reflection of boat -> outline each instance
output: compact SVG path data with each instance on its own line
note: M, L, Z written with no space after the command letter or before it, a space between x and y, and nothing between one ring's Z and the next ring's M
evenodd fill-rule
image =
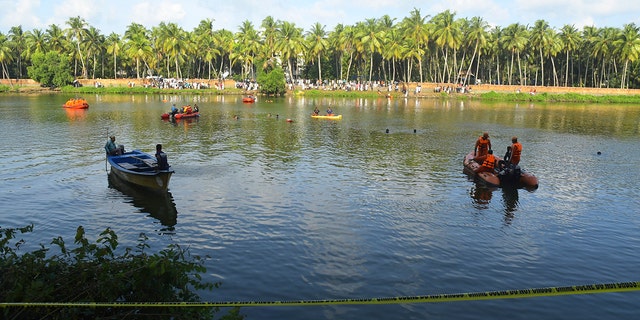
M109 156L107 158L111 166L111 172L123 180L131 184L154 191L161 192L167 192L169 181L174 171L170 168L166 170L158 170L155 157L146 153L136 150L133 151L124 153L123 155Z
M492 194L493 190L485 186L477 185L476 183L476 185L472 187L470 191L470 195L472 198L474 203L477 204L482 205L486 205L490 203L492 198Z
M161 224L172 230L177 222L177 210L171 193L167 191L161 193L155 192L150 192L144 189L137 188L122 180L116 175L112 173L108 175L109 187L117 190L130 197L132 203L135 207L139 208L141 212L147 213L152 217L159 220Z
M174 115L173 116L174 119L193 118L199 117L199 112L193 112L189 113L177 113ZM171 115L168 113L164 113L161 115L161 119L167 119L171 118Z
M87 109L80 109L66 108L64 109L69 120L77 120L84 119L86 115L87 111Z
M514 170L504 170L499 173L494 170L494 172L485 172L475 173L475 170L481 166L481 164L474 160L473 152L468 153L463 160L464 170L465 173L476 178L489 186L502 187L506 187L511 186L519 188L522 187L529 189L534 189L538 188L538 179L532 174L521 169L517 165ZM496 156L496 160L500 161L502 159Z
M71 98L63 104L64 109L65 108L76 109L86 109L90 106L89 105L85 99L77 98L79 99L73 98Z
M333 119L337 120L342 119L342 115L337 115L333 114L331 115L311 115L312 118L321 119Z

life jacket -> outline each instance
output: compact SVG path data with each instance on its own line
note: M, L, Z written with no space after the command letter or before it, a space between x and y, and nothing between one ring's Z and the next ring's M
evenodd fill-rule
M493 169L495 166L495 156L492 154L488 154L485 160L482 165L482 166Z
M517 142L512 145L512 157L520 157L522 150L522 145L518 142Z
M481 136L478 140L478 149L488 149L489 139L483 139L485 138Z

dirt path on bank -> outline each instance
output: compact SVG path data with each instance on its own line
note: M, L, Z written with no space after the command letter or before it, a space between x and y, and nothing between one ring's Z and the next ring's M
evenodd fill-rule
M570 93L589 95L640 95L640 89L599 88L560 87L540 86L493 85L484 84L471 86L471 93L500 92L502 93L519 91L525 93L535 90L536 93L551 93L555 94ZM53 92L48 88L43 88L36 82L30 79L22 79L18 80L14 79L0 79L0 84L18 87L19 92L29 93L44 92ZM144 79L88 79L86 80L79 80L83 86L94 86L96 82L100 82L104 87L126 87L132 84L136 86L143 86L145 83ZM433 95L433 89L440 84L426 82L421 84L422 90L422 95L429 96ZM198 79L190 79L189 82L199 82L206 83L213 87L220 83L218 80ZM415 82L406 84L412 97L418 83ZM235 80L224 80L225 88L235 88Z

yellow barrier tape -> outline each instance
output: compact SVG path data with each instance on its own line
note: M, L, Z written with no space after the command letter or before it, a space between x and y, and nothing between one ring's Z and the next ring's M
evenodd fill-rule
M381 298L344 299L306 300L272 301L220 302L112 302L108 303L94 302L16 302L0 303L0 308L13 307L74 307L78 308L87 307L95 308L102 307L133 307L137 308L154 307L254 307L277 306L309 306L391 304L429 303L467 301L507 299L514 298L527 298L547 296L573 295L615 292L636 291L640 290L640 282L621 282L619 283L612 283L557 287L480 292L468 293L446 294Z

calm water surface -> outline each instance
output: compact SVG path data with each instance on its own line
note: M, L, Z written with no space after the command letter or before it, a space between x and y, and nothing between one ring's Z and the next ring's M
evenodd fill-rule
M81 112L60 108L68 95L0 96L0 111L3 142L0 146L0 227L19 227L34 223L35 232L25 238L32 247L61 235L70 243L78 226L83 225L92 239L109 226L116 231L123 246L134 246L140 232L148 235L152 246L158 250L173 242L189 248L192 254L208 255L206 281L221 281L221 288L201 295L204 301L231 301L366 298L519 289L639 280L640 248L640 106L489 103L432 100L332 99L295 97L244 105L238 96L87 96L91 107ZM248 319L627 319L638 316L639 292L430 304L254 308L242 308ZM469 180L462 172L462 159L482 132L489 130L496 153L503 154L513 134L524 144L522 166L540 178L540 188L536 191L488 189ZM156 143L162 143L175 171L167 197L150 196L109 180L102 148L109 134L116 134L118 144L152 153ZM171 123L159 119L171 104L199 103L202 115L198 120ZM324 111L329 104L344 119L340 121L310 119L309 114L315 106Z

